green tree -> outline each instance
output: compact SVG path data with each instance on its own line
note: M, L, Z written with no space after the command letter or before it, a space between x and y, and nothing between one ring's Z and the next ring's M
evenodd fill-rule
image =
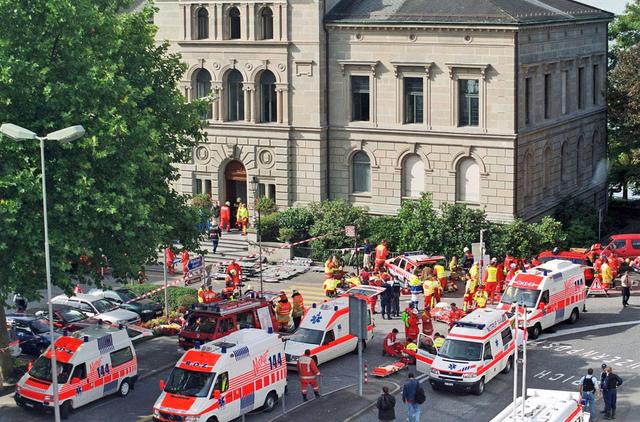
M438 218L429 194L423 193L421 199L403 201L401 208L398 214L398 227L399 239L398 250L402 252L406 251L419 250L423 251L428 254L440 253L440 246L438 242Z
M445 203L440 208L440 212L437 219L437 229L434 233L436 237L436 243L440 245L440 250L437 252L447 257L460 256L463 252L464 247L470 247L472 242L479 242L480 229L487 229L489 225L483 210L470 208L462 204L449 204Z
M46 156L52 279L55 284L69 291L71 274L96 273L97 264L105 255L116 277L126 277L137 273L141 264L157 257L158 246L178 240L192 251L198 248L198 209L188 206L188 199L170 187L179 178L174 164L190 160L192 148L202 139L200 115L204 108L202 103L188 104L176 86L186 70L178 55L169 53L167 44L156 44L151 7L136 15L120 13L130 2L122 0L25 0L20 2L0 0L0 21L4 22L0 37L0 122L11 122L43 134L71 125L83 124L88 134L71 145L46 143ZM0 137L0 298L17 291L33 299L45 285L39 151L36 142L17 142ZM0 305L0 350L7 345L4 309ZM0 353L2 369L8 371L8 354ZM91 265L82 265L80 256L87 257Z
M366 228L368 224L368 217L366 208L355 207L349 202L342 200L333 200L311 204L310 211L313 218L313 224L309 231L309 235L313 237L318 236L324 236L323 238L310 242L312 250L312 256L316 259L322 259L331 254L331 249L336 249L353 247L353 238L347 237L344 232L344 227L350 225L355 225L358 230ZM360 233L357 237L361 239Z
M632 0L627 3L624 13L617 16L609 27L609 39L614 42L613 51L614 53L619 50L625 50L639 43L640 41L640 2L637 0Z

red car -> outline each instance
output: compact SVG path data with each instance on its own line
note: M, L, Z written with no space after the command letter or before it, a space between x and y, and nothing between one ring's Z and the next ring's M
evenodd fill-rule
M612 254L619 258L625 259L629 258L633 259L640 256L640 234L618 234L610 236L609 243L604 247L600 244L596 244L592 246L591 251L600 255L609 256Z
M538 259L542 264L555 259L563 260L572 262L572 263L584 266L585 284L590 285L594 278L594 274L593 263L586 252L571 251L560 251L555 254L551 251L544 251L539 254Z

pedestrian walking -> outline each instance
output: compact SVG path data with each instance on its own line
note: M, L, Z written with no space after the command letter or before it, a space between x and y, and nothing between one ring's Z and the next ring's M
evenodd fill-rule
M389 394L389 389L385 385L382 389L382 393L379 397L376 403L376 407L378 410L378 418L380 422L386 422L395 420L395 406L396 402L395 397Z
M596 421L596 412L595 401L599 383L597 379L593 374L593 369L589 368L586 375L583 376L580 380L579 390L581 397L585 402L583 406L583 411L588 411L590 414L591 421Z
M623 307L627 307L630 296L631 285L631 281L629 273L629 270L626 270L621 278L622 301L622 303Z
M407 409L407 418L408 422L420 422L421 405L425 400L425 393L419 382L415 378L413 373L409 373L408 378L403 387L402 398L404 404L405 402Z
M215 254L216 253L220 238L221 238L222 232L219 226L217 225L212 224L210 228L209 237L212 242L213 254Z
M320 374L320 372L315 361L311 357L311 353L309 349L304 351L304 355L299 358L297 365L300 384L303 401L307 401L307 392L308 386L311 386L314 392L316 399L320 397L318 382L317 378Z
M618 375L613 373L612 367L608 366L606 369L606 376L605 380L606 390L606 395L604 396L605 406L605 419L615 419L617 396L617 388L623 384L623 380Z

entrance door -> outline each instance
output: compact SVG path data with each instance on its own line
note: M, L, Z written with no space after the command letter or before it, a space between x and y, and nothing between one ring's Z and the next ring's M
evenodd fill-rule
M225 201L229 201L232 206L231 222L233 227L235 224L235 218L237 209L236 202L237 198L240 198L243 203L247 204L247 176L245 166L239 161L235 160L228 163L225 169L225 179L226 187L225 192L226 196Z

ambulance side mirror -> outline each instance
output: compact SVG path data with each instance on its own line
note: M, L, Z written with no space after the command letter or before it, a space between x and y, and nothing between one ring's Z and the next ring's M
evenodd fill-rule
M165 383L164 379L160 379L159 382L159 386L161 391L164 391L165 387Z

